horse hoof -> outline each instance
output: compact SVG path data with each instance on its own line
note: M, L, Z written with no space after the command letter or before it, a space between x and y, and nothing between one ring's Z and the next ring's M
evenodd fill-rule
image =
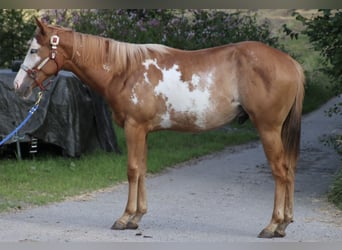
M117 221L112 225L111 229L114 230L122 230L126 229L126 224L123 223L119 221Z
M126 229L130 229L134 230L138 228L139 225L136 223L129 221L126 226Z
M286 236L286 235L285 231L281 231L277 230L274 232L274 236L272 237L277 237L282 238Z
M273 238L274 236L274 232L272 232L266 229L263 230L259 233L258 238Z

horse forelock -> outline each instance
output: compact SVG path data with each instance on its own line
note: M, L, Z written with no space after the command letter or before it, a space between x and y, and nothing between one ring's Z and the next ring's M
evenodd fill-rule
M91 66L103 68L105 66L109 68L114 68L118 71L122 71L126 69L132 69L139 65L140 66L145 59L150 57L151 52L162 54L167 52L167 47L159 44L135 44L124 42L120 42L115 40L102 37L74 32L73 43L73 53L72 58L77 63L86 63Z

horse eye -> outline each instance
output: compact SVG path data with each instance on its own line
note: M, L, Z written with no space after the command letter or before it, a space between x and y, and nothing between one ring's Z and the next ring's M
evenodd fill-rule
M38 51L38 49L31 49L30 52L32 54L39 52Z

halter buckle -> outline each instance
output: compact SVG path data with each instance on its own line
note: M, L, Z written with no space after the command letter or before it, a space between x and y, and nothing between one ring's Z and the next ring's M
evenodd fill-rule
M57 45L59 44L59 37L58 35L54 35L52 36L51 36L50 40L50 44L51 44L53 49L57 49Z

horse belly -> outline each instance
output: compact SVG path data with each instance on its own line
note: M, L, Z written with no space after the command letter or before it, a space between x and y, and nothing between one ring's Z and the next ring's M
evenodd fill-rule
M159 108L153 119L153 129L171 129L187 131L198 131L211 129L222 125L233 119L236 115L239 108L237 88L233 76L226 78L215 68L210 67L200 70L196 69L192 69L176 64L166 67L161 64L156 60L147 60L143 63L147 72L143 72L144 78L144 84L139 85L137 88L144 86L148 86L149 91L145 91L145 96L153 96L154 106ZM153 73L159 72L159 76L156 80L153 77ZM132 98L133 102L138 103L140 98ZM133 89L133 92L138 91L138 89Z
M166 108L159 114L157 116L159 127L163 129L171 129L189 131L199 131L212 129L223 125L229 122L235 118L239 110L239 103L232 101L232 98L221 98L213 96L213 92L209 90L200 90L187 93L186 91L172 91L162 97Z

